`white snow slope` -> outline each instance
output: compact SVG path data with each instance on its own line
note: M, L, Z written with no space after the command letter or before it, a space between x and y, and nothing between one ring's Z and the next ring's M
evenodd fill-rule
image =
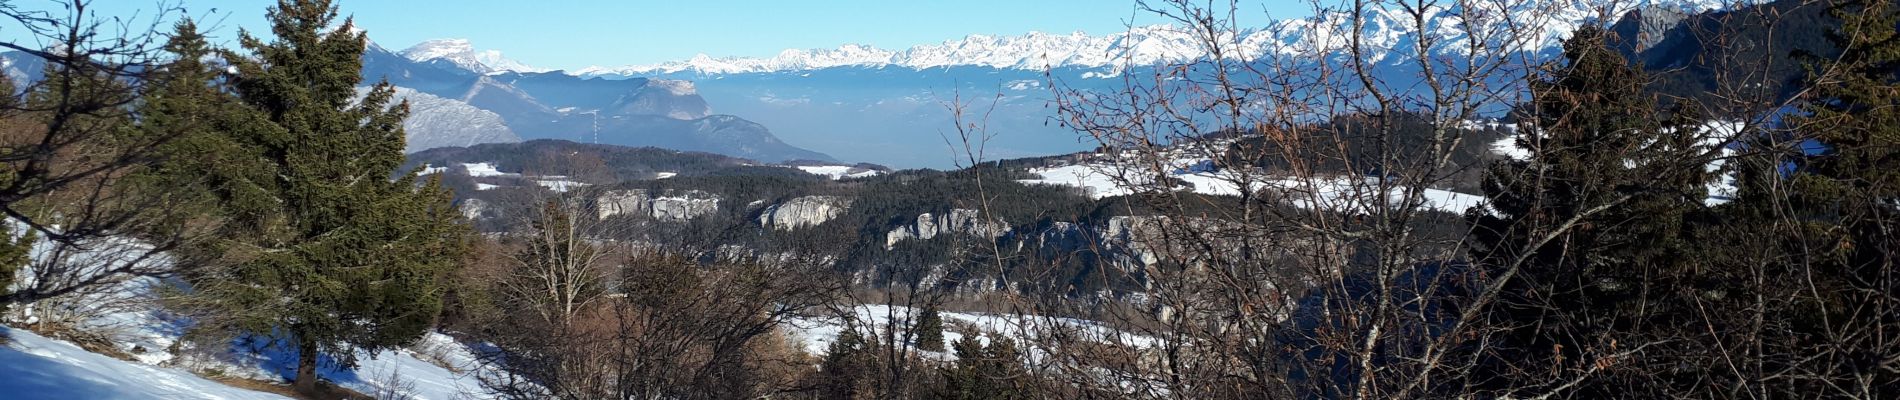
M285 399L278 395L235 388L202 378L183 371L120 360L87 351L67 342L49 339L25 330L0 328L11 342L0 348L0 397L12 399Z

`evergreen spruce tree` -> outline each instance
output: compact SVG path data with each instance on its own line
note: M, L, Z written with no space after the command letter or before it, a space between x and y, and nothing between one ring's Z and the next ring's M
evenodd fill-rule
M1696 247L1687 227L1705 211L1706 185L1713 177L1705 169L1707 148L1697 143L1698 121L1685 110L1660 111L1657 98L1644 90L1645 76L1618 53L1605 46L1605 30L1585 26L1563 45L1567 63L1548 78L1530 83L1535 97L1518 144L1532 150L1528 159L1499 162L1491 168L1482 186L1495 214L1474 209L1468 216L1475 229L1469 244L1471 258L1492 277L1515 268L1519 269L1493 307L1497 325L1511 327L1501 342L1492 345L1490 361L1472 374L1499 377L1536 375L1520 371L1524 365L1565 370L1615 346L1612 333L1642 331L1670 312L1659 299L1676 294L1694 280L1689 256Z
M927 307L921 314L916 324L915 342L918 349L936 352L944 351L943 322L939 313L935 307Z
M195 144L178 150L182 155L233 149L235 153L217 156L231 163L179 163L173 171L182 174L196 167L212 178L220 214L231 222L230 235L209 248L230 262L230 266L193 277L194 295L234 328L282 340L299 354L293 386L307 394L316 389L318 357L331 356L343 366L352 365L355 351L393 348L417 339L433 322L441 306L440 280L459 259L465 244L448 192L435 181L419 184L415 171L396 171L403 161L405 104L391 106L393 87L380 82L360 101L355 94L367 39L348 20L335 27L336 10L328 0L280 0L267 13L275 37L269 41L242 32L239 42L249 54L225 54L236 70L229 79L243 111L226 117Z

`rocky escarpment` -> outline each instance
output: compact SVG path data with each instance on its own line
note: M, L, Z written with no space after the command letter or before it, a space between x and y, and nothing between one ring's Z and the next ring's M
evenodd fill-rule
M925 213L918 216L914 222L891 231L886 235L886 247L889 248L902 241L911 239L928 240L941 235L954 234L962 234L992 239L1000 237L1010 232L1011 228L1003 222L982 218L980 211L967 209L954 209L949 212L939 215Z
M624 95L611 104L608 109L619 115L657 115L680 120L692 120L709 117L712 113L706 101L698 95L693 83L689 81L679 80L651 79L646 85Z
M477 221L493 217L500 211L485 201L480 199L470 198L461 201L459 209L466 219L472 221Z
M760 226L778 230L788 231L804 227L817 226L840 216L850 207L851 199L837 196L805 196L770 206L761 211L758 220Z
M1677 8L1652 6L1645 6L1631 11L1610 28L1616 33L1620 45L1632 53L1641 53L1665 44L1665 40L1672 39L1668 33L1683 25L1683 23L1693 15Z
M608 191L597 199L598 217L602 219L619 215L634 215L669 221L682 221L718 212L720 198L716 195L701 191L693 190L677 192L670 191L658 193L635 189Z
M520 137L508 127L502 117L493 112L481 109L459 101L439 97L407 88L394 89L394 102L408 102L411 114L404 121L403 126L406 133L405 154L433 148L467 146L484 143L512 143L521 141ZM358 97L367 95L370 87L358 87Z
M1162 230L1167 217L1153 216L1118 216L1109 218L1105 224L1087 224L1068 222L1056 222L1036 235L1039 247L1044 253L1061 254L1087 250L1092 250L1106 259L1130 266L1151 266L1160 260L1154 245L1163 242Z

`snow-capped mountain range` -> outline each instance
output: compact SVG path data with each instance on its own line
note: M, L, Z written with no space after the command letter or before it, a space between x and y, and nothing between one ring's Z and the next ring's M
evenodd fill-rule
M1110 34L1032 32L1020 35L977 35L896 50L855 44L826 49L791 49L769 57L717 57L705 54L686 60L656 64L555 70L505 58L497 51L479 49L466 40L432 40L366 63L366 76L388 76L422 92L460 101L497 113L524 139L547 138L594 141L593 134L575 136L574 132L603 132L624 144L654 145L764 159L825 158L817 153L782 147L789 142L844 159L904 167L949 167L951 157L920 156L945 152L938 128L956 123L943 105L958 93L1003 92L989 127L1005 134L994 143L997 156L1025 157L1083 150L1064 126L1051 123L1044 82L1052 76L1077 90L1112 90L1118 79L1090 79L1134 75L1161 65L1203 59L1210 53L1195 33L1177 25L1138 26ZM1360 13L1334 11L1228 32L1218 40L1230 60L1300 64L1341 62L1351 46L1352 32L1360 32L1359 45L1383 85L1400 88L1415 84L1420 39L1433 39L1426 55L1434 62L1455 62L1466 49L1509 49L1537 54L1524 59L1549 59L1558 44L1579 26L1636 20L1648 24L1634 36L1664 37L1685 16L1762 0L1479 0L1421 10L1418 18L1396 6ZM711 116L709 105L745 120L716 127L676 123ZM705 141L723 132L756 132L758 141L736 146ZM686 142L650 140L657 129ZM784 150L761 152L746 149L767 147Z
M578 76L647 76L687 72L709 75L805 71L841 67L900 67L914 69L969 66L1036 70L1068 67L1119 71L1125 67L1154 65L1201 59L1210 53L1192 31L1176 25L1135 26L1125 31L1096 36L1080 31L1067 34L1036 32L1012 36L979 34L895 51L856 43L828 49L788 49L769 57L718 57L702 54L687 60L615 67L589 67L567 72ZM1492 2L1473 2L1473 10L1454 6L1428 9L1425 26L1419 26L1396 8L1366 12L1357 23L1363 27L1362 44L1375 60L1405 60L1414 49L1420 32L1440 32L1434 52L1457 52L1468 47L1465 35L1457 34L1468 19L1483 32L1505 32L1513 26L1536 26L1532 36L1506 41L1502 35L1476 38L1489 48L1501 46L1529 51L1551 48L1576 27L1593 21L1612 20L1638 8L1649 7L1694 13L1731 6L1738 0L1499 0ZM1355 22L1352 13L1333 11L1307 18L1278 21L1267 26L1228 34L1222 41L1236 56L1250 60L1269 55L1297 55L1329 54L1345 48ZM483 73L551 71L506 59L497 51L477 51L464 39L430 40L402 52L416 61L444 60ZM1763 0L1740 0L1739 3L1758 3Z

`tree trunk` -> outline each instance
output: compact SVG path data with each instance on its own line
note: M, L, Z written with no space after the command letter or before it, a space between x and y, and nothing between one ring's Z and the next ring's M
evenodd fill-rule
M318 354L317 344L313 341L300 339L297 371L292 385L295 392L311 395L317 394L317 380L316 371Z

